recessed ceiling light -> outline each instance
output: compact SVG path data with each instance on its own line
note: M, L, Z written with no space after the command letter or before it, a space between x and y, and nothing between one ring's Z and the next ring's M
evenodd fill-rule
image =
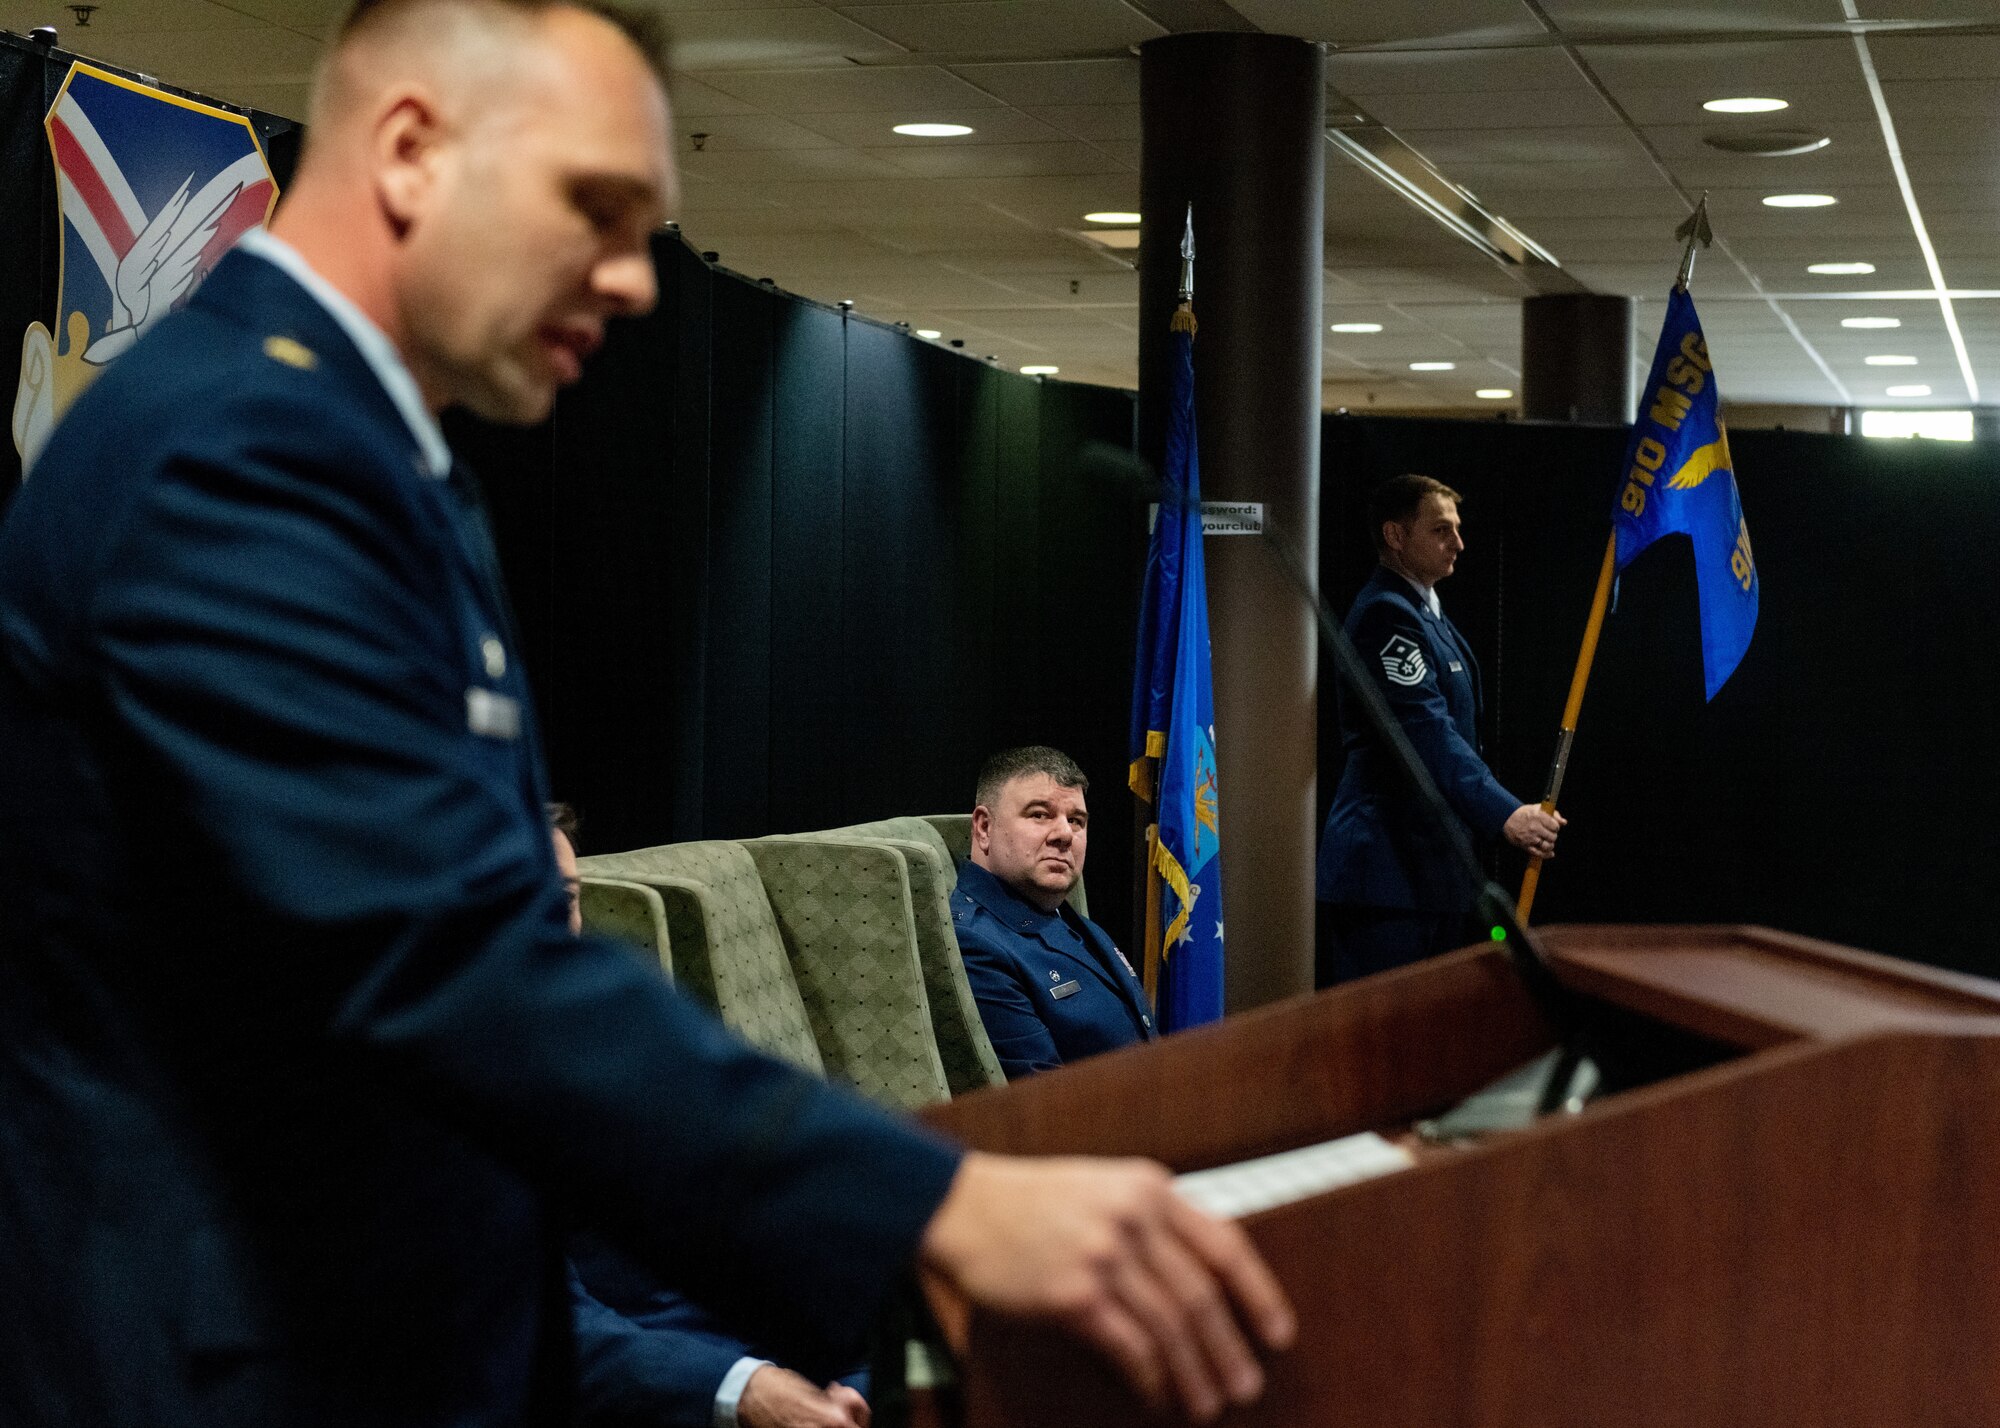
M1886 354L1882 355L1871 355L1864 358L1865 365L1884 367L1918 365L1918 358L1912 355Z
M1892 317L1864 316L1841 319L1841 327L1851 329L1879 330L1899 328L1902 324L1900 319Z
M907 123L893 126L893 133L913 137L961 137L975 132L972 127L960 124L944 123Z
M1023 375L1038 376L1058 375L1060 369L1057 365L1023 365L1019 370Z
M1511 389L1501 388L1485 388L1477 390L1474 394L1476 398L1484 400L1504 400L1512 398L1514 394Z
M1821 194L1773 194L1765 197L1761 202L1766 206L1781 208L1819 208L1835 205L1838 201L1837 197Z
M1383 325L1379 323L1365 322L1346 322L1331 324L1329 331L1340 333L1380 333L1383 329Z
M1919 384L1909 384L1905 385L1893 385L1886 388L1886 395L1893 397L1924 397L1932 395L1932 389L1929 385Z
M932 329L917 329L914 335L927 340L936 340L942 336L941 330Z
M1409 370L1430 372L1437 371L1449 371L1454 370L1455 364L1451 362L1433 361L1429 362L1414 362L1409 364Z
M1092 223L1118 225L1140 224L1142 216L1138 213L1125 211L1099 211L1085 214L1084 221Z
M1864 262L1828 262L1808 265L1807 270L1811 274L1831 276L1873 274L1876 270L1875 265Z
M1772 98L1742 97L1716 99L1705 102L1702 107L1706 111L1722 113L1768 113L1789 108L1788 101Z

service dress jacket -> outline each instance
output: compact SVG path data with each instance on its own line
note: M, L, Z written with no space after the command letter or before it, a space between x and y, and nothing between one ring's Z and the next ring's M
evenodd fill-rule
M1013 893L987 870L969 862L961 864L951 903L953 922L969 984L997 1058L1009 1080L1156 1036L1150 1000L1123 954L1103 929L1065 904L1055 913L1042 912Z
M1407 578L1379 566L1350 609L1344 627L1412 745L1453 810L1478 842L1494 840L1521 802L1495 779L1481 756L1478 724L1481 702L1479 667L1468 644L1449 618L1431 612ZM1317 869L1317 895L1320 901L1349 906L1455 915L1470 911L1476 895L1450 853L1445 839L1411 794L1343 690L1339 706L1345 763L1323 833Z
M271 262L240 251L79 398L0 524L0 1192L0 1414L9 1424L229 1428L554 1424L566 1418L576 1378L560 1233L570 1219L610 1236L669 1282L811 1374L829 1375L856 1360L869 1318L947 1188L958 1153L852 1097L753 1052L616 943L571 937L553 858L533 713L474 486L435 478L379 379L325 308Z

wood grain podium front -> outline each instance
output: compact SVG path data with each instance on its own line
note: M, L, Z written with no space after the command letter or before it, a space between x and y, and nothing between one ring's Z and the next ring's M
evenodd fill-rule
M1413 1167L1247 1217L1243 1223L1283 1281L1301 1317L1299 1345L1273 1360L1266 1398L1224 1421L1244 1425L1369 1425L1373 1428L1994 1428L2000 1411L2000 986L1757 928L1553 927L1543 933L1559 975L1599 1013L1621 1051L1616 1087L1586 1108L1466 1147L1427 1152ZM933 1108L926 1119L978 1149L1149 1155L1182 1172L1374 1129L1391 1133L1438 1112L1550 1048L1554 1038L1497 948L1476 948ZM961 1387L972 1428L1097 1428L1148 1418L1090 1353L1051 1334L975 1319Z

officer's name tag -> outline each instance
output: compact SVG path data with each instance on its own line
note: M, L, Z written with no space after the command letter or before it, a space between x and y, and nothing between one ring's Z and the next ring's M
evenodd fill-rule
M515 698L474 685L466 690L468 728L477 735L498 739L509 740L518 738L520 731L520 705Z
M1080 992L1080 983L1074 979L1052 987L1050 992L1051 998L1059 1000L1072 996Z
M1456 661L1450 661L1448 667L1450 672L1455 673L1463 673L1463 663Z

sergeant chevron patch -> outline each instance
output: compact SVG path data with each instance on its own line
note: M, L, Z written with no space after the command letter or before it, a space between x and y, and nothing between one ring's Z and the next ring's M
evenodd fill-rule
M1426 676L1427 671L1421 648L1413 641L1403 635L1395 635L1382 649L1379 656L1386 676L1392 684L1408 687L1420 684Z

